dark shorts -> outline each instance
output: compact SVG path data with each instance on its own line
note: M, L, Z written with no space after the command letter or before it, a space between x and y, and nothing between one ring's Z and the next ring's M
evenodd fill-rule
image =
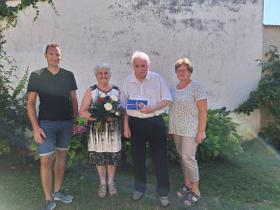
M46 141L42 144L39 144L38 151L39 149L39 155L41 156L45 156L53 154L55 151L55 149L60 150L68 150L71 140L72 136L72 132L73 120L61 121L40 120L38 125L42 128L46 135L46 138L43 140Z

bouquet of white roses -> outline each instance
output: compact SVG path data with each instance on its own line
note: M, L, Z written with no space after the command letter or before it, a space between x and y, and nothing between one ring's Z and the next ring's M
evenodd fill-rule
M96 119L94 123L94 127L96 131L100 132L104 131L105 125L106 122L116 120L120 120L124 113L124 109L121 107L119 98L116 96L109 96L103 93L101 93L98 97L95 102L90 105L89 111L91 115L91 117Z

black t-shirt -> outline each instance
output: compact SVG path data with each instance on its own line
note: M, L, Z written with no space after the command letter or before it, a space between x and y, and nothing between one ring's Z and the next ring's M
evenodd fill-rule
M70 97L70 91L78 89L76 83L73 73L64 69L60 68L60 70L57 74L53 75L46 67L37 71L31 73L28 84L27 92L37 92L39 96L40 102L39 109L39 113L38 120L72 120L72 107Z

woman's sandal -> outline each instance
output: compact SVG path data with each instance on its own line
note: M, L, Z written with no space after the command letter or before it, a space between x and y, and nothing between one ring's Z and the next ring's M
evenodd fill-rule
M201 199L201 195L199 193L199 195L193 192L192 192L189 194L188 195L184 201L184 205L187 207L190 207L197 203L199 203L197 202Z
M114 182L110 183L112 184L108 184L108 187L109 195L112 196L116 195L117 193L116 183Z
M188 186L182 185L176 193L176 195L177 195L179 199L184 199L191 191L191 190Z
M107 192L107 188L106 184L101 184L99 185L98 196L100 198L104 198L106 196Z

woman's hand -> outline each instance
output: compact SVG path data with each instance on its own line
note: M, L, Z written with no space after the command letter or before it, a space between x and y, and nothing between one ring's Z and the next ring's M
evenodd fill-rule
M107 117L106 120L108 122L112 122L113 120L113 118L111 117Z
M124 137L128 139L130 139L131 135L131 132L129 127L128 124L126 125L124 125Z
M203 131L199 132L198 132L195 138L195 140L198 144L202 143L206 136L205 137L205 132Z
M92 117L91 117L87 120L90 121L96 121L96 118Z

